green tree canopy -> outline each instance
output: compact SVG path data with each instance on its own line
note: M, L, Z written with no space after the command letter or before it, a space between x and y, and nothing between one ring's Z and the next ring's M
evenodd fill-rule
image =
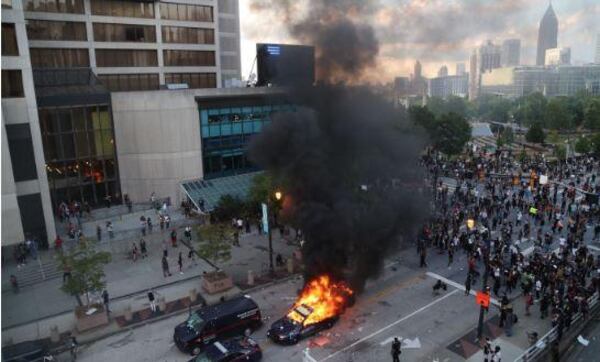
M540 123L543 125L545 113L545 109L547 104L547 99L542 93L536 92L523 97L516 101L516 106L515 117L519 123L530 126L536 123Z
M514 104L511 101L504 98L492 95L483 95L477 99L476 104L477 114L481 119L504 123L509 122L511 110Z
M238 197L233 196L229 194L226 194L221 197L218 202L211 214L214 220L221 222L229 222L234 218L238 218L246 215L246 205L243 200Z
M196 250L199 256L214 263L225 262L231 259L231 249L232 243L235 237L235 231L231 225L227 223L215 223L197 226L196 231L198 238L198 247Z
M535 143L543 143L545 138L545 136L544 131L540 122L536 122L530 127L525 136L525 137L528 142Z
M568 99L564 97L556 97L549 100L545 108L545 113L544 117L545 121L545 126L552 129L567 130L573 129L575 125L573 121L573 116L569 110Z
M109 252L97 251L93 241L85 239L81 239L77 246L73 249L58 256L58 266L61 271L70 270L71 276L66 279L61 289L65 292L76 297L77 301L81 305L80 295L86 295L86 305L89 306L90 302L89 294L93 292L98 292L103 290L106 286L104 269L104 265L108 264L111 260L111 255Z
M452 155L460 153L465 145L470 140L471 134L471 127L464 117L454 113L450 113L448 114L442 115L436 123L432 135L432 140L435 148L448 155Z
M591 146L591 150L594 154L596 157L600 157L600 133L596 133L598 134L593 135L590 140Z
M581 137L576 141L575 146L575 150L577 153L584 154L590 153L592 149L592 145L590 141L587 137Z
M454 113L459 115L463 117L467 117L469 113L469 105L468 101L461 97L455 96L451 96L446 99L444 99L437 97L432 97L428 99L427 103L427 107L436 117L440 117L444 114L450 113Z
M583 110L584 118L584 126L589 129L596 130L600 130L600 97L594 97L588 99L585 105Z

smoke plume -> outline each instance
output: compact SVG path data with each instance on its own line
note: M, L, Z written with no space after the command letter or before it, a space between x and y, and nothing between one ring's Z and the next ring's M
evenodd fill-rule
M281 183L289 202L285 204L286 210L304 233L306 241L302 249L307 279L323 273L349 281L354 288L361 291L367 279L378 275L382 268L384 257L403 242L411 240L426 213L428 203L420 191L423 175L418 165L418 151L422 145L410 131L403 116L387 102L364 88L351 88L320 86L308 92L291 92L290 102L298 106L296 111L273 115L273 122L256 137L251 144L250 155L253 160L272 173L277 181Z
M355 84L360 77L363 70L370 66L375 65L379 47L373 27L367 23L363 21L365 14L374 12L376 8L375 1L371 0L311 0L308 9L305 13L298 9L298 2L290 0L253 0L250 7L256 11L268 9L275 12L285 23L291 36L304 45L314 45L316 50L316 80L332 83L341 82Z

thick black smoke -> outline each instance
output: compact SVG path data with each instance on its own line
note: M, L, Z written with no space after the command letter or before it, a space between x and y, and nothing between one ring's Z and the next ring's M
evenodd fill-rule
M371 0L310 0L308 11L301 16L297 16L299 10L297 1L287 0L253 0L251 8L258 11L268 9L277 13L285 22L291 35L303 45L313 45L316 49L316 76L317 80L328 82L354 82L366 68L375 65L379 47L373 27L359 19L364 19L367 13L371 13L375 10L377 1Z
M348 280L357 291L362 289L366 280L377 275L381 271L384 257L403 242L412 240L428 208L426 198L421 194L423 175L417 161L421 145L416 136L411 133L404 117L386 101L364 88L351 88L320 86L305 92L292 92L290 99L297 107L296 111L274 115L272 124L267 127L253 140L250 150L251 158L274 175L277 182L281 182L289 202L286 206L294 221L304 232L306 241L302 249L307 279L324 272Z

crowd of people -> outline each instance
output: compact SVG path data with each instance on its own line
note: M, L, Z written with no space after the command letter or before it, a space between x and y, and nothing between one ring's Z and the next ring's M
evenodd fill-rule
M426 266L427 248L448 254L448 266L452 265L455 253L461 251L467 256L466 295L480 281L489 288L489 292L501 300L499 323L509 337L512 332L512 325L517 320L512 303L519 295L525 304L526 316L531 315L531 308L537 304L539 319L549 318L557 328L559 339L569 326L574 315L580 311L586 318L588 310L588 298L600 289L600 256L594 257L587 242L598 241L600 234L600 210L597 197L600 187L596 182L596 174L600 167L599 162L591 157L572 158L565 162L548 162L542 157L526 158L519 160L508 151L489 154L482 152L471 152L465 158L450 161L439 158L432 154L424 156L422 162L432 177L434 216L424 228L418 242L418 250L422 267ZM455 185L450 185L449 179L455 179Z

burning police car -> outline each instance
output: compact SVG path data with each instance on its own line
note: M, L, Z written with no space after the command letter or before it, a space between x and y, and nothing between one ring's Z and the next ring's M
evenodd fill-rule
M267 336L276 343L287 344L295 344L301 339L315 334L323 330L331 328L339 318L337 315L323 319L317 322L309 324L305 324L306 321L313 312L313 309L305 305L301 305L292 309L287 315L273 323L267 333Z

